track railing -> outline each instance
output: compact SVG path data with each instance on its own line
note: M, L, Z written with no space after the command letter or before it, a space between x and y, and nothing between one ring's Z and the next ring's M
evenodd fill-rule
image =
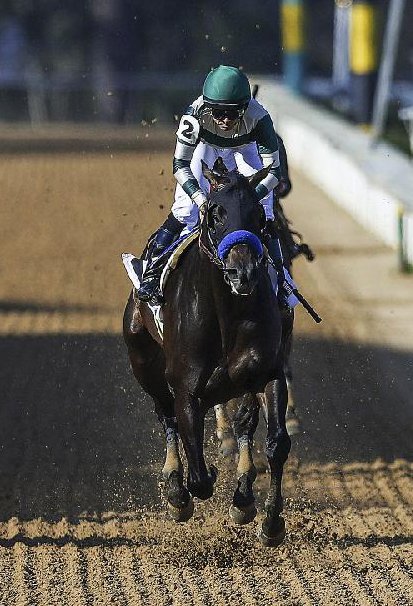
M283 86L268 78L253 78L259 85L259 99L270 112L285 143L290 163L306 175L336 203L345 209L362 225L380 238L383 242L397 250L399 268L403 271L411 271L413 264L413 164L409 158L393 147L384 143L373 145L370 136L365 132L328 111L315 106L309 102L290 93Z

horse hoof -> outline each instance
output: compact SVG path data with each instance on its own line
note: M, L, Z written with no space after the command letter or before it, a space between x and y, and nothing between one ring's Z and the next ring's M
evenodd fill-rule
M284 540L286 533L285 523L284 519L280 515L279 523L274 536L267 536L264 532L262 526L259 529L258 533L258 537L263 545L263 546L268 547L278 547Z
M168 502L168 513L172 520L176 522L187 522L192 516L194 512L194 506L192 498L190 498L186 506L182 508L178 508L174 506Z
M287 410L286 419L286 425L287 431L290 436L298 435L302 433L301 423L295 411L291 411Z
M188 477L187 483L187 487L192 496L197 498L201 500L207 500L213 496L214 489L214 485L217 479L218 473L218 469L213 465L211 465L208 471L208 475L204 479L200 481L194 482Z
M251 523L255 518L257 514L257 510L254 503L252 503L244 508L240 508L234 505L230 505L229 513L230 517L235 524L240 525L245 525Z

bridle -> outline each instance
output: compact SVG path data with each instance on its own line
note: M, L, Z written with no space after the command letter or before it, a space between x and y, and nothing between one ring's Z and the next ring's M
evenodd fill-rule
M210 208L210 200L208 200L206 204L206 208L204 216L201 225L199 240L199 247L202 252L207 256L209 260L221 270L225 272L226 268L224 263L218 255L217 249L213 241L210 233L208 227L207 215Z
M233 287L230 277L231 269L228 269L225 264L219 256L217 248L211 236L208 226L208 212L211 207L211 201L208 199L205 212L200 229L200 235L198 241L200 250L204 253L211 262L223 272L224 276L224 280L232 289ZM265 255L263 255L257 259L257 266L261 264L265 264L267 260Z

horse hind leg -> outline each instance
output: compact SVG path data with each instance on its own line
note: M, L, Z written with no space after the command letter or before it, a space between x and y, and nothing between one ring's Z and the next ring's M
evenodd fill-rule
M230 417L233 405L233 401L231 401L226 404L221 404L214 406L214 410L216 419L216 434L219 441L219 452L224 457L230 457L237 453L237 445L234 434Z
M255 396L251 394L247 394L242 398L241 403L234 417L234 433L237 440L239 455L237 470L237 477L238 483L229 512L231 518L235 523L240 525L247 524L253 521L256 516L257 512L253 490L253 484L257 476L257 472L254 465L252 453L253 437L258 424L259 414L259 405Z
M293 382L293 376L291 364L291 353L292 347L294 314L292 312L288 314L285 313L283 317L283 325L286 335L284 349L284 373L287 381L288 401L286 416L286 425L289 436L299 435L302 432L301 423L296 411L292 388Z
M264 546L277 546L283 542L286 533L284 520L280 514L283 510L282 482L283 468L288 456L292 444L286 428L285 418L287 403L287 385L283 371L278 378L267 386L265 393L267 428L266 453L271 472L270 486L265 505L265 516L259 533L259 537Z
M291 436L298 435L302 433L301 421L297 413L294 399L293 395L292 384L292 374L290 373L286 376L288 395L288 402L286 414L286 425L288 433Z

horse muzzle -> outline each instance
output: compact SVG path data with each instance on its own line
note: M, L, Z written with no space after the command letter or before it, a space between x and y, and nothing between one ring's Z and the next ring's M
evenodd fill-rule
M246 296L251 295L257 283L257 280L251 279L245 271L241 271L230 269L225 272L224 277L225 281L231 288L231 293L242 296Z
M245 296L251 295L255 288L258 282L258 261L251 252L248 246L244 244L240 244L233 247L228 255L225 263L224 276L224 280L231 288L232 293L236 295Z

